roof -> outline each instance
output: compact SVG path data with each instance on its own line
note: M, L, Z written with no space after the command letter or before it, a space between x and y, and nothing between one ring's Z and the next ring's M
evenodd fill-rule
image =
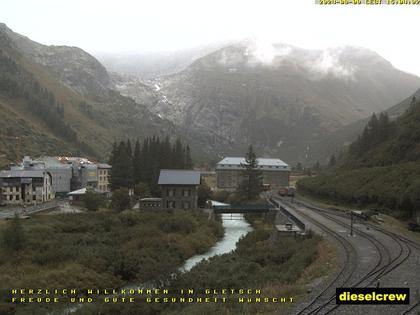
M258 165L265 166L287 166L289 165L279 159L273 158L257 158ZM218 164L237 165L245 164L246 162L244 157L225 157L224 159L219 162L218 163Z
M86 193L87 189L88 188L81 188L83 189L76 190L68 193L67 195L82 195Z
M140 202L151 201L162 201L162 198L154 198L151 197L147 198L143 198L139 200Z
M44 173L46 172L39 170L6 170L4 171L0 171L0 178L22 178L26 177L29 178L40 177L44 177Z
M70 192L67 194L68 196L75 195L84 195L87 191L88 189L87 188L81 188L81 189ZM102 192L97 189L89 189L90 192L91 191L92 191L96 193L100 193Z
M172 170L164 169L160 171L159 181L158 179L158 185L200 185L200 179L201 175L200 171L190 170Z
M98 168L105 169L110 169L112 168L111 165L104 163L98 163L96 164Z

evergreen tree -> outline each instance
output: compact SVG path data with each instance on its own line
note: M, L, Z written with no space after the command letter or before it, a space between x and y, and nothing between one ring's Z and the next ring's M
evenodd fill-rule
M118 142L114 141L111 151L111 153L108 161L109 165L113 166L112 165L114 164L115 158L117 154L117 143Z
M174 155L174 163L173 168L178 169L183 169L185 166L184 152L182 143L180 139L177 139L175 143L175 145L173 149Z
M118 144L114 143L111 154L109 159L109 163L112 167L111 178L111 186L113 190L123 187L131 188L134 184L143 183L147 184L150 188L151 192L156 195L159 190L157 186L158 177L161 169L191 169L193 165L190 148L187 144L185 147L179 138L172 144L168 136L162 141L158 136L152 136L144 139L142 143L137 140L134 146L134 152L132 152L130 140L122 141Z
M187 145L185 151L186 152L185 155L185 163L184 168L187 169L191 169L193 168L193 164L191 156L190 148L189 145Z
M133 174L134 172L132 162L132 157L129 155L130 149L127 148L127 144L124 141L121 141L116 151L115 158L114 156L113 161L111 175L111 189L114 190L118 189L122 187L128 188L132 188L134 184Z
M247 153L246 152L245 163L241 166L245 168L241 175L243 179L238 188L238 195L244 197L248 200L252 200L258 197L260 193L261 193L263 189L262 184L262 172L258 168L258 162L254 150L251 144Z
M135 144L133 156L133 165L134 177L134 181L136 184L141 182L142 178L142 174L141 155L141 146L139 140L137 140Z
M330 167L334 167L336 165L337 161L335 155L333 154L330 159L328 165Z

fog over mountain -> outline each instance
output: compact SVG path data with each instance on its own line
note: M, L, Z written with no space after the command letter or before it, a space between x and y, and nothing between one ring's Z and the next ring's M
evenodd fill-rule
M213 161L225 155L241 155L250 143L254 144L260 155L280 157L290 163L300 161L308 163L326 159L328 154L343 147L342 139L349 142L357 129L346 127L377 112L385 110L412 95L420 86L420 78L395 69L389 62L374 52L360 47L342 47L323 50L307 50L283 43L273 44L267 42L250 40L221 45L217 44L177 53L174 58L162 55L154 57L158 62L137 63L136 58L121 59L119 65L115 64L112 72L91 55L76 47L43 45L12 31L6 25L0 24L1 58L3 65L0 105L7 120L5 128L11 133L25 135L29 152L58 152L70 147L104 157L114 139L143 137L154 134L180 136L187 140L201 161ZM41 145L40 138L49 138L48 145ZM5 141L3 146L0 142L0 151L8 152Z
M145 94L137 92L142 89L155 96L155 101L149 102L151 111L179 126L185 126L189 132L202 138L207 147L221 154L238 154L250 143L254 143L263 155L278 155L289 161L310 161L313 156L320 157L314 144L346 125L369 116L374 112L382 111L394 105L413 93L420 87L420 79L413 75L405 73L393 67L391 63L376 53L364 48L347 46L322 50L306 50L283 43L275 44L258 41L243 41L222 48L191 62L189 66L177 73L148 80L120 78L116 87L123 94L141 101Z
M225 44L221 42L210 45L205 45L177 51L157 52L151 52L137 53L133 52L129 53L120 53L98 52L94 54L103 65L110 71L126 75L133 75L143 79L150 79L175 73L183 70L193 62L198 59L218 49L222 48Z

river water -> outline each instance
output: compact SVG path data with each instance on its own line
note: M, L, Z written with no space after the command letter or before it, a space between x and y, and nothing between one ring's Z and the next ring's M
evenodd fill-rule
M229 253L236 249L236 244L240 238L244 236L254 229L249 224L245 219L242 214L235 214L233 217L229 214L222 214L222 222L224 229L224 237L204 254L194 256L185 261L184 265L179 270L183 272L187 272L200 262L205 259L218 255ZM130 284L123 287L125 289L136 289L140 288L153 287L152 283L139 283L135 284ZM83 306L82 304L78 304L66 308L65 310L57 314L66 315L73 313ZM50 313L51 315L56 313Z
M202 260L207 259L213 256L228 253L232 251L236 248L236 244L239 239L247 234L253 230L249 223L245 220L241 214L236 214L233 221L230 214L222 214L223 225L225 232L224 237L213 246L209 251L204 254L194 256L188 259L180 269L182 271L188 271Z

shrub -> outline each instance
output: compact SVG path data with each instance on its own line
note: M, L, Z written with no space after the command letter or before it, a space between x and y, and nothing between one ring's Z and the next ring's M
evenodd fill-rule
M13 251L18 252L23 249L26 239L25 234L18 215L16 213L12 221L8 223L8 227L4 230L3 235L3 243L5 248Z
M93 211L97 210L102 206L105 204L105 200L102 194L91 191L88 190L82 197L82 201L85 207L89 210L93 210Z
M111 204L111 208L117 211L122 211L130 207L130 202L131 202L128 189L124 188L120 188L122 189L115 190L112 195Z

